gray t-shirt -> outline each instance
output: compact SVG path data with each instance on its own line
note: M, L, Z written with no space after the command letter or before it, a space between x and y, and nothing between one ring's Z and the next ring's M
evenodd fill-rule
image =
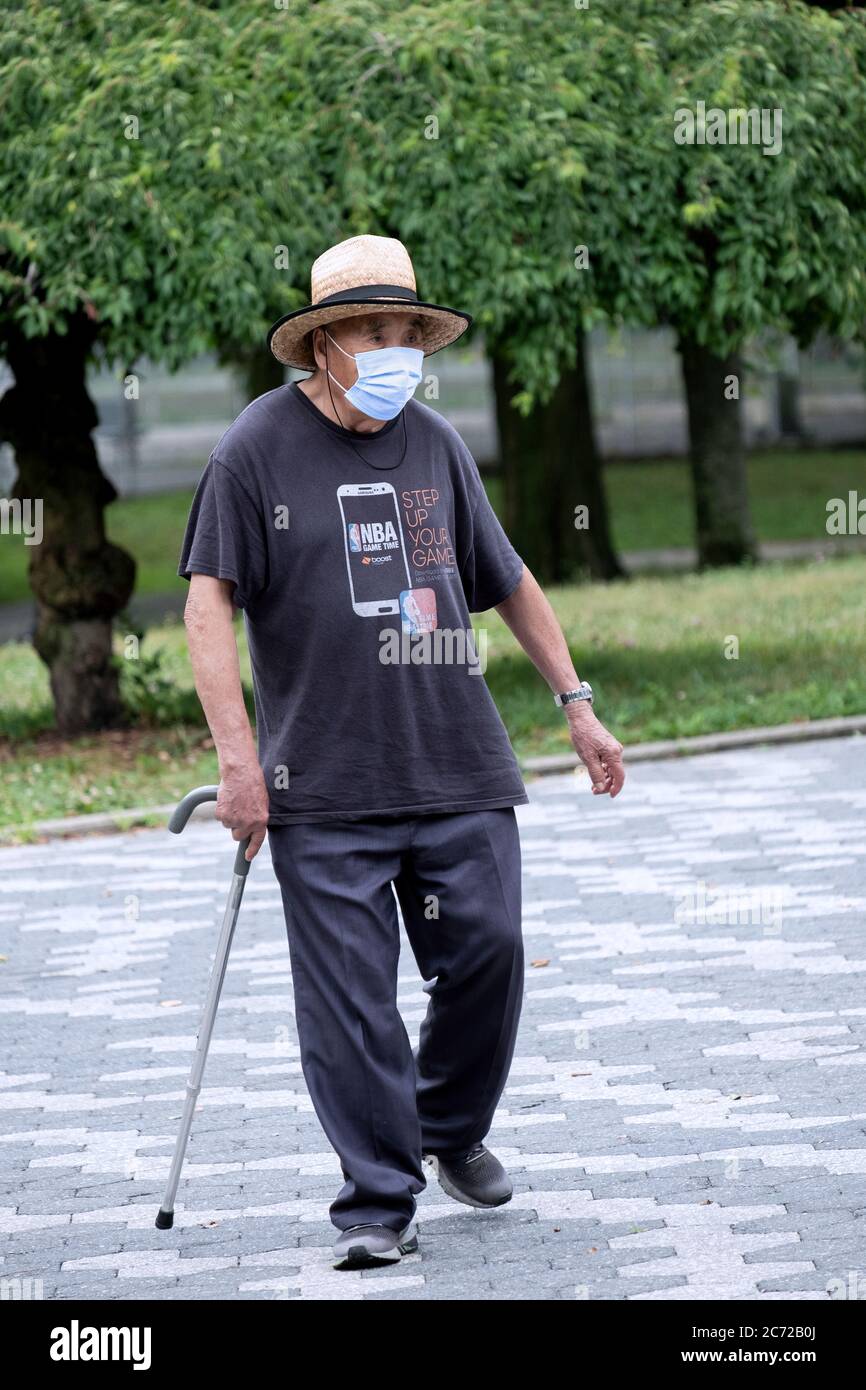
M414 815L510 806L529 801L513 751L483 674L487 634L472 642L470 614L499 605L518 585L524 565L495 517L471 454L453 426L429 407L412 399L397 417L366 437L328 420L293 381L252 401L223 434L203 471L191 508L178 571L185 579L195 572L235 581L234 602L244 613L253 674L259 759L270 795L270 824L398 814Z

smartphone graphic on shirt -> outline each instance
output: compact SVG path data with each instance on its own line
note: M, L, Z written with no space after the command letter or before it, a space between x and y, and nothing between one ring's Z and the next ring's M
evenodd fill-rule
M389 482L365 484L343 484L337 490L342 519L345 555L354 612L361 617L400 613L400 593L411 587L407 561L395 490Z

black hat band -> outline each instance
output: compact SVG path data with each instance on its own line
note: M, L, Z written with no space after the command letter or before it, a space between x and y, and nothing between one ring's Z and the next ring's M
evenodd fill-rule
M402 286L383 284L365 285L354 288L336 292L319 300L312 307L316 309L333 304L386 297L393 298L399 298L417 302L419 297L415 291Z

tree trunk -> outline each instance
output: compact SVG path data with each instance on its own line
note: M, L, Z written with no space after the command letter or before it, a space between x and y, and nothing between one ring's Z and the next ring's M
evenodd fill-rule
M29 579L37 601L36 650L49 669L59 732L68 736L124 724L118 672L111 653L112 619L127 603L134 587L135 563L127 553L105 539L103 509L117 494L101 471L91 434L99 419L86 388L85 368L95 329L84 315L70 322L67 334L28 339L16 331L6 332L6 356L16 382L0 399L0 437L11 443L19 472L12 494L42 509L42 542L29 547Z
M739 393L742 389L742 363L737 353L720 358L685 333L678 338L686 396L689 430L689 451L693 484L699 569L737 564L757 559L757 547L750 516L746 464L743 445ZM736 388L731 385L730 378L736 378Z
M552 398L523 417L509 402L516 389L508 380L509 362L504 348L492 350L496 411L505 488L505 527L513 544L539 582L568 582L579 574L605 580L624 575L610 539L601 465L594 434L584 335L578 333L576 368L563 371ZM577 507L587 507L587 526L578 527Z

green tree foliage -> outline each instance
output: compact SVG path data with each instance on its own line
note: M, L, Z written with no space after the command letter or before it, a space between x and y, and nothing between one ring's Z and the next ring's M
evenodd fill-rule
M575 245L587 238L582 189L589 161L606 156L612 133L589 114L598 81L595 48L607 33L601 17L552 6L519 6L499 0L480 6L464 0L443 0L438 4L324 0L306 14L316 33L313 62L304 75L322 113L313 137L325 160L339 159L336 182L345 192L347 230L375 230L400 236L411 248L423 296L468 308L484 332L493 365L506 486L507 526L524 557L542 578L565 578L581 562L595 574L612 574L617 568L606 534L600 474L592 455L580 338L595 312L587 273L575 269ZM574 506L589 501L592 523L589 533L574 531ZM589 42L575 42L584 25Z
M563 457L552 460L552 440L563 439L563 380L580 367L581 334L597 322L671 326L680 345L690 422L699 550L703 563L730 562L753 554L737 397L725 389L730 377L742 378L744 345L768 327L809 341L820 328L844 336L860 333L863 316L864 23L862 13L829 16L794 0L596 0L584 11L568 5L521 6L502 0L401 4L383 0L323 0L304 14L314 40L307 80L321 116L312 135L322 159L332 161L350 229L394 231L411 245L427 295L467 304L488 338L500 390L530 421L517 440L520 483L510 521L529 558L547 577L560 577L566 549L550 545L589 481L579 471L593 447L582 419L566 440ZM761 144L677 144L677 111L705 107L782 110L782 152L764 155ZM585 411L579 371L567 388L576 417ZM603 493L595 488L592 526L604 532Z
M100 349L108 362L124 367L143 354L173 369L225 336L254 341L262 337L263 301L275 301L274 252L282 237L293 257L281 303L303 303L310 256L320 248L319 212L325 191L296 131L300 124L294 16L244 0L223 8L180 0L153 8L119 0L52 7L33 1L9 7L0 35L0 209L0 290L4 299L0 333L10 325L29 335L58 330L81 309L97 322Z
M85 390L84 367L94 356L128 373L143 356L175 368L194 355L229 342L261 342L271 312L303 303L310 258L320 250L327 196L295 130L301 125L293 15L251 2L222 7L180 1L153 7L111 0L52 6L33 1L4 8L0 49L0 351L12 365L16 385L0 400L0 436L14 444L18 468L17 495L44 500L45 540L31 551L30 574L38 605L37 648L50 667L58 724L64 732L103 727L123 719L111 652L111 624L134 584L132 560L105 540L103 508L115 493L99 469L90 434L97 417Z
M624 102L616 162L594 168L589 188L592 222L608 224L620 245L597 264L597 296L611 314L634 323L670 325L678 334L689 410L699 556L707 564L747 559L754 551L737 403L725 398L725 382L733 374L742 380L742 351L751 338L767 328L791 333L804 345L821 329L845 337L861 336L866 315L866 195L862 172L866 164L865 16L858 11L830 17L795 0L722 0L713 4L682 0L678 3L642 3L631 40L633 89ZM697 111L700 101L706 109L780 112L781 151L766 155L760 143L677 144L671 139L679 111Z
M797 0L591 0L590 7L469 0L294 0L285 9L249 0L140 6L125 0L86 0L58 7L27 0L0 8L0 351L12 365L16 384L0 401L0 435L16 447L19 495L46 499L46 541L30 555L39 615L36 645L50 667L61 728L97 727L120 718L109 631L133 584L131 561L105 541L102 514L113 492L99 471L90 436L96 417L84 386L84 366L95 357L127 373L144 357L175 367L203 350L254 354L272 317L307 302L309 265L327 244L357 232L393 233L410 245L424 297L468 307L486 334L494 361L516 536L543 573L557 577L573 562L615 573L589 416L583 335L594 323L671 325L681 346L690 415L699 543L704 562L745 558L752 548L736 402L722 398L722 377L739 372L743 345L768 326L807 341L820 329L853 337L864 323L866 25L859 11L830 16ZM766 156L759 145L684 145L673 139L677 110L708 107L782 110L783 151ZM573 506L589 497L594 551L570 527ZM525 412L526 428L513 429L513 412Z

